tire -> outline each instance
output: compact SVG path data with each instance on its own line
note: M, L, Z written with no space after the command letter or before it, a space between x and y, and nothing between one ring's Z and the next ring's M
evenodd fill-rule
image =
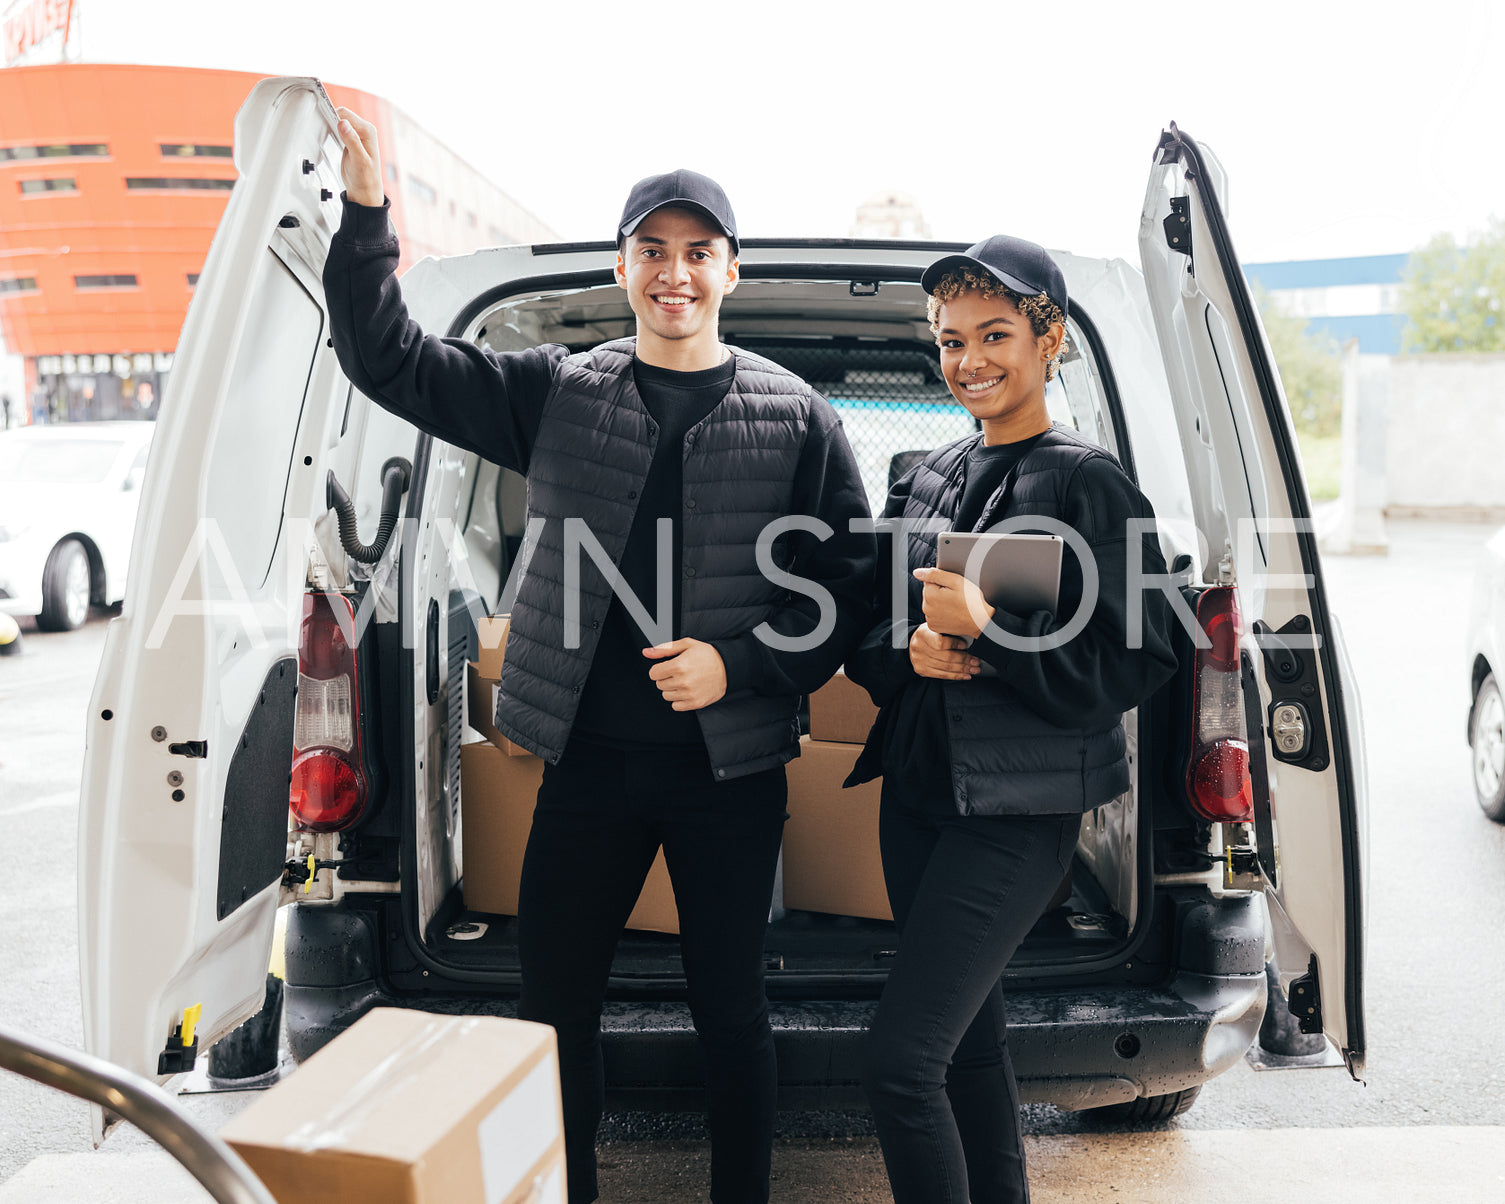
M91 598L91 577L88 554L78 539L65 539L53 548L44 569L42 585L43 607L37 618L38 629L51 632L68 631L80 627L87 617Z
M1476 800L1486 816L1498 823L1505 823L1505 703L1495 676L1491 673L1485 677L1475 698L1469 721L1469 741L1472 751L1472 776Z
M1086 1114L1093 1119L1106 1122L1137 1124L1157 1123L1170 1120L1183 1114L1191 1108L1198 1097L1202 1088L1201 1084L1184 1090L1163 1095L1137 1098L1131 1101L1086 1110Z

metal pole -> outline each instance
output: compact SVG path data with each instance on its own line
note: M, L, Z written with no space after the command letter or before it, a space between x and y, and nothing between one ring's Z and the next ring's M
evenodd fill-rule
M277 1204L273 1197L245 1163L226 1143L198 1126L157 1084L105 1061L0 1025L0 1067L114 1111L171 1153L220 1204Z

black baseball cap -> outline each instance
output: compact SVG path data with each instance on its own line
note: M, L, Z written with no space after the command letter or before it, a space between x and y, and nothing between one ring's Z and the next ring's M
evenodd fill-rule
M697 210L711 220L729 239L733 256L739 255L739 244L735 219L731 205L721 187L707 176L685 169L646 178L637 182L630 191L619 223L618 242L632 233L644 219L657 209L667 206L679 206Z
M1044 248L1026 240L1004 235L997 235L975 244L964 253L947 256L930 265L921 276L922 288L930 294L946 273L957 267L980 268L1006 287L1023 296L1044 295L1058 306L1063 316L1068 315L1068 297L1063 275L1054 260Z

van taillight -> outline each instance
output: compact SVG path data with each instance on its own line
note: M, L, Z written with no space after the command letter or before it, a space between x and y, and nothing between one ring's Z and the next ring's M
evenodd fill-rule
M310 592L304 595L299 648L299 674L289 804L293 819L298 826L315 832L345 829L361 817L366 805L369 787L361 767L360 705L356 653L349 639L354 630L354 611L348 599L336 593Z
M1193 742L1186 783L1189 800L1197 813L1214 822L1248 823L1253 819L1252 793L1240 671L1241 620L1234 587L1219 586L1205 590L1197 601L1197 619L1211 647L1195 649L1192 708Z

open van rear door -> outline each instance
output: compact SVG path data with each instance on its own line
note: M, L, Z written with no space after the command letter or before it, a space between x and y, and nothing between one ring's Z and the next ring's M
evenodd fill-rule
M286 846L300 611L315 519L325 513L324 474L350 448L340 429L349 391L329 343L320 275L330 239L339 222L339 145L334 108L317 80L281 78L256 84L236 118L234 159L238 178L205 263L180 339L140 505L127 595L122 614L110 624L88 720L80 815L80 936L86 1048L141 1075L158 1075L191 1065L193 1051L173 1052L171 1040L191 1035L197 1014L197 1047L203 1049L261 1007Z
M1139 232L1141 259L1186 455L1198 527L1206 542L1202 576L1205 584L1234 583L1244 621L1244 692L1253 769L1258 857L1246 872L1266 888L1281 977L1304 1031L1324 1031L1342 1053L1353 1076L1361 1077L1364 1065L1362 848L1367 811L1361 721L1355 683L1337 623L1329 612L1299 453L1278 373L1226 225L1226 180L1220 163L1172 124L1156 149Z

